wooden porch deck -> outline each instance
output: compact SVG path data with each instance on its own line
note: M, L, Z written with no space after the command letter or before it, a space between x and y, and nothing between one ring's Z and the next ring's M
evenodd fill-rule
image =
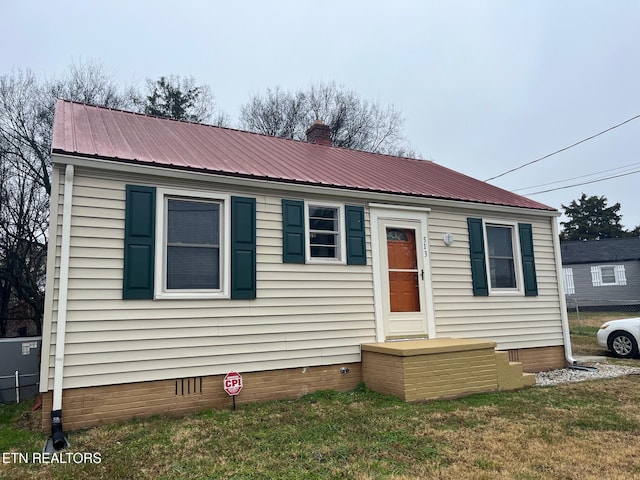
M391 394L407 402L444 398L459 397L473 393L503 390L514 390L535 384L535 375L523 372L521 362L509 362L508 352L495 351L496 342L471 339L441 338L437 339L394 341L361 345L362 355L362 372L363 380L368 387L381 393Z

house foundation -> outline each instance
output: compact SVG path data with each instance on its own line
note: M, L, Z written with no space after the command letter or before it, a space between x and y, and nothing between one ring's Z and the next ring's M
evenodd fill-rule
M69 389L63 390L63 424L65 430L71 431L109 423L116 423L134 418L161 415L180 416L208 409L232 408L232 399L223 389L224 375L207 376ZM280 399L295 399L318 390L350 391L361 381L361 363L346 364L242 373L243 387L236 399L236 405ZM46 433L50 430L52 402L52 391L43 394L43 427Z
M429 340L401 341L362 345L362 362L345 364L242 373L243 389L236 398L236 405L282 399L294 399L319 390L349 391L362 381L371 389L409 401L456 397L479 392L519 389L536 382L531 372L560 368L565 364L563 347L548 347L503 351L495 351L495 341L456 339L435 339ZM181 416L208 409L231 408L232 400L223 389L224 374L154 381L68 389L63 390L63 426L69 431L155 415ZM52 391L43 394L43 426L45 433L50 430L52 402Z

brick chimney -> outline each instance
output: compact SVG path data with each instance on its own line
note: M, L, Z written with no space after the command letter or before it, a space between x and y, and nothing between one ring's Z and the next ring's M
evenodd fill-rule
M306 132L307 142L321 145L330 146L332 145L331 140L331 130L330 126L326 125L320 120L315 120L310 128Z

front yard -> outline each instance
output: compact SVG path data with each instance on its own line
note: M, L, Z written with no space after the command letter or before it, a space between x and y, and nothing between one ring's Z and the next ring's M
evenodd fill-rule
M349 393L320 392L296 400L244 405L239 410L209 411L183 418L159 417L68 433L71 447L59 458L41 458L45 436L37 428L37 421L28 404L0 405L0 479L200 479L223 478L248 479L302 479L306 478L393 479L433 478L438 479L627 479L640 477L640 458L637 454L637 440L640 430L640 376L633 376L548 387L533 387L519 392L480 394L455 400L408 404L370 391L362 386ZM605 354L595 346L595 332L604 318L581 314L580 333L575 319L570 320L577 354Z
M46 478L57 479L205 479L216 478L259 479L344 478L367 479L381 478L492 479L549 479L566 478L595 479L637 478L640 474L640 459L636 453L640 422L640 377L629 377L550 387L534 387L515 393L478 394L463 399L410 404L360 388L345 394L321 392L296 400L244 406L238 411L210 411L180 419L155 418L69 433L70 451L82 455L66 458L67 463L33 463L33 453L41 451L45 436L29 430L29 405L0 405L0 449L3 454L0 477L10 479ZM23 454L27 461L22 461L17 454Z

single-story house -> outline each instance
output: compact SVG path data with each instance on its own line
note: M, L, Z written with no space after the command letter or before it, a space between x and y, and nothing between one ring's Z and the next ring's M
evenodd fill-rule
M582 241L561 241L561 251L565 294L568 307L582 309L614 309L622 307L640 309L640 237L630 237Z
M530 372L561 367L571 360L555 209L464 175L433 162L338 148L330 145L329 127L318 122L309 128L307 143L59 100L57 104L53 137L51 216L41 376L45 422L60 426L62 409L66 429L161 412L186 412L231 404L221 385L225 373L241 372L245 384L237 402L296 397L317 389L349 390L362 381L382 391L396 378L409 379L398 365L431 353L440 355L440 367L475 368L488 357L473 353L488 348ZM472 390L481 373L474 371L462 377L440 373L440 379ZM463 391L441 387L428 395L455 396ZM487 388L497 388L495 371Z

